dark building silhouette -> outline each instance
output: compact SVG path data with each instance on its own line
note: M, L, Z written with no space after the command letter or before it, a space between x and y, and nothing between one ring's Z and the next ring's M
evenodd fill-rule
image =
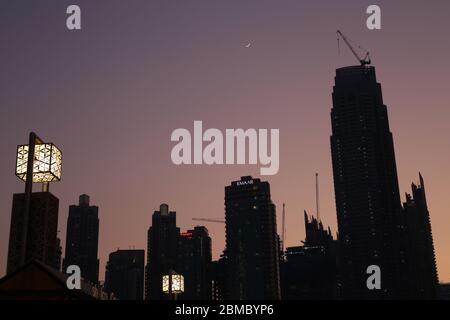
M412 195L406 193L406 201L403 205L402 223L404 227L404 238L406 251L407 271L403 273L409 278L409 286L406 291L407 298L416 299L438 299L438 280L430 219L428 210L423 177L419 173L420 183L418 184L412 183Z
M79 205L71 205L69 208L69 214L67 222L66 247L63 265L65 271L69 265L79 265L82 276L86 281L90 281L94 284L98 284L99 269L98 250L99 224L98 211L98 206L90 206L90 200L88 195L82 194L79 198Z
M109 293L113 293L115 298L118 300L143 300L144 292L144 260L145 250L136 250L117 250L109 255L109 260L106 267L104 291Z
M228 275L226 283L226 299L280 299L279 268L279 257L276 224L275 206L271 200L269 183L248 176L233 182L225 188L226 251Z
M313 216L312 216L310 220L306 211L304 211L304 218L306 238L305 237L304 245L309 247L318 246L322 246L326 248L331 248L335 245L334 240L329 227L325 230L323 226L322 222Z
M184 293L179 296L179 299L190 300L211 300L212 296L211 289L211 267L212 259L211 238L209 237L208 230L203 226L196 226L194 229L180 234L178 246L177 272L184 276Z
M398 298L404 287L400 275L404 259L398 236L398 217L401 211L401 207L393 140L389 127L387 108L383 102L381 86L377 81L374 66L353 66L337 69L333 94L333 107L331 113L332 130L331 143L333 170L340 248L340 274L342 282L343 298L369 299L374 298ZM382 273L382 290L369 290L366 286L367 275L366 270L369 265L379 265Z
M146 299L159 300L165 300L170 298L162 292L162 276L168 273L171 269L176 271L178 253L177 250L180 231L176 224L176 212L169 211L168 204L161 204L160 211L154 211L152 218L152 224L148 231L148 242L146 274L145 295Z
M439 294L438 298L441 300L450 300L450 283L442 283L440 284L439 285Z
M304 214L305 222L306 238L303 242L303 246L291 247L287 248L285 254L285 261L281 263L282 295L282 299L286 300L317 299L333 299L337 297L337 269L336 242L333 238L330 229L325 230L321 222L313 217L309 218L306 212Z
M33 192L31 196L28 219L26 223L24 216L26 203L26 193L14 194L13 199L8 253L7 270L8 274L16 270L23 265L21 261L21 254L25 256L24 264L30 261L35 259L49 266L54 267L57 262L57 239L58 211L59 199L49 192ZM23 233L27 234L26 243L23 243Z
M62 263L62 251L61 240L58 236L57 238L56 245L56 252L55 263L54 267L56 270L61 271Z
M227 271L228 273L227 263L227 259L225 255L221 255L220 259L212 262L211 279L212 300L224 300L228 296L226 292L226 282L228 278Z
M67 286L68 275L53 268L37 260L32 260L0 279L0 300L21 300L25 301L36 300L46 300L50 301L63 300L111 300L113 297L90 283L81 280L81 288L76 290L70 290Z
M277 239L278 257L278 261L279 269L285 258L284 253L284 245L283 241L280 237L279 234L277 234L276 239ZM280 271L280 291L281 289L281 269Z

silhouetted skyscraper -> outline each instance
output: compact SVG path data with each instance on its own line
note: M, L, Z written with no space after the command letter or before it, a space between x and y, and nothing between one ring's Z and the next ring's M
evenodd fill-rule
M196 226L194 229L180 234L179 240L177 266L176 271L184 276L184 293L179 296L179 299L190 300L209 300L212 298L211 287L211 267L212 259L211 238L209 237L208 230L203 226Z
M389 127L387 108L383 103L381 85L377 82L374 67L353 66L336 69L335 85L333 91L333 107L331 113L332 130L331 143L334 183L340 246L340 266L344 297L361 299L376 298L397 298L403 284L398 282L403 252L398 239L398 219L401 209L393 140ZM367 275L366 270L369 265L379 265L382 273L382 290L369 290L366 286Z
M147 258L145 295L146 299L159 300L165 300L170 298L162 292L162 276L167 273L172 269L176 271L178 239L180 232L176 225L176 212L169 211L168 204L161 204L160 211L154 211L152 218L152 224L148 231L148 243Z
M82 194L79 198L79 205L71 205L69 208L69 214L67 224L66 244L65 257L63 264L64 271L70 265L79 265L82 277L87 281L97 284L99 272L98 247L99 228L98 207L90 205L88 195Z
M305 246L310 246L308 247L317 246L323 246L327 248L334 245L334 240L329 227L326 231L324 228L322 222L313 216L309 218L307 213L308 212L304 211L304 217L305 229L306 237L304 242Z
M310 220L305 210L304 216L305 222L306 239L303 242L304 246L291 247L287 248L285 254L286 260L282 262L281 266L282 292L282 299L290 300L309 299L332 299L337 297L337 269L336 242L332 237L330 229L325 230L321 222L312 216Z
M61 271L62 263L62 251L61 240L58 236L57 238L56 245L56 251L57 249L55 260L55 266L53 267L59 271Z
M227 258L228 278L226 282L226 299L280 299L279 268L279 257L277 236L275 206L271 200L270 187L269 183L248 177L241 177L241 180L232 182L230 186L225 187L226 248L225 253Z
M227 257L223 255L218 260L212 262L211 276L212 296L212 300L223 300L230 295L225 292L227 288L226 283L227 279L229 278L227 274L229 268L227 266Z
M406 201L403 205L403 211L402 220L404 226L406 247L406 258L408 269L405 273L408 277L410 286L407 289L408 298L415 299L436 299L438 296L438 280L434 250L431 226L426 197L423 177L419 173L420 184L412 183L412 196L406 193Z
M30 209L27 223L24 218L26 199L26 193L14 194L13 199L10 233L8 254L7 273L11 273L23 265L20 258L23 253L25 254L25 264L31 260L36 259L49 266L55 267L57 262L57 237L58 215L59 199L49 192L35 192L31 194ZM23 231L27 233L26 244L22 241Z
M143 300L144 290L144 260L145 250L117 250L109 255L109 260L106 267L105 282L104 292L114 293L114 297L119 300Z

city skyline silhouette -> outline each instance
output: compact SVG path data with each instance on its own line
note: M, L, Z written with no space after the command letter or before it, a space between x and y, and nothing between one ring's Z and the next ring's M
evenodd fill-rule
M118 248L146 248L147 230L151 223L151 216L161 203L168 203L177 213L177 222L182 231L192 229L196 224L191 218L223 219L225 214L223 187L242 176L251 175L270 182L280 234L282 204L286 202L287 220L287 246L299 245L304 236L303 209L313 213L315 206L314 174L319 171L321 219L336 234L336 216L329 140L331 133L330 115L332 87L336 68L357 63L344 47L338 55L335 31L339 27L370 50L388 109L397 160L401 200L421 171L425 178L440 282L450 282L450 236L447 231L450 221L446 213L450 205L447 182L450 178L450 150L446 146L450 137L446 65L446 17L450 4L439 2L433 16L426 13L425 4L411 4L410 10L404 10L402 3L382 2L384 25L381 31L370 31L365 28L364 5L353 1L343 4L309 4L288 2L283 6L252 2L240 5L236 2L214 4L168 4L157 1L148 4L138 2L125 6L116 1L107 6L80 1L85 24L79 34L72 34L64 29L63 5L47 1L39 4L27 4L26 10L13 3L1 3L0 20L6 28L0 28L0 36L9 40L0 54L5 69L0 78L2 89L0 116L1 148L4 154L0 161L2 184L0 188L0 276L5 274L11 210L12 194L22 192L22 184L14 175L16 145L26 143L27 132L34 130L60 147L64 156L62 181L52 185L52 192L60 199L58 228L64 249L69 205L77 204L79 195L89 194L92 204L99 207L100 232L99 239L100 279L104 279L107 256ZM174 166L170 160L170 133L176 128L190 127L194 120L202 120L207 127L228 128L280 128L280 170L276 176L259 176L259 166ZM217 259L225 246L223 224L206 224L212 239L213 259ZM415 32L408 21L419 24L420 30Z

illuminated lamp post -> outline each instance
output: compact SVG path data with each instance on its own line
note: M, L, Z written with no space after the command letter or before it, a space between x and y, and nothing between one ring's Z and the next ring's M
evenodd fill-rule
M23 217L22 243L24 247L20 255L20 264L26 263L26 249L31 200L33 188L33 183L42 183L42 192L49 192L49 182L61 181L62 157L62 152L52 143L45 143L32 131L29 136L29 145L20 145L17 147L16 164L16 176L20 179L25 182L25 199Z
M171 300L177 300L177 294L185 292L184 291L184 278L181 274L177 274L174 270L170 270L168 275L163 275L162 282L162 288L164 293L169 295Z

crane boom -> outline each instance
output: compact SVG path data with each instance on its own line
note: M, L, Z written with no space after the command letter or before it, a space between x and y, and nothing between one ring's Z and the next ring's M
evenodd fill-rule
M221 223L225 223L225 221L223 220L214 219L198 218L192 218L193 221L201 221L210 222Z
M337 30L338 39L338 41L340 36L344 41L351 51L352 53L360 63L363 66L371 64L371 61L369 52L367 51L364 58L361 58L350 43L345 35L339 30Z

